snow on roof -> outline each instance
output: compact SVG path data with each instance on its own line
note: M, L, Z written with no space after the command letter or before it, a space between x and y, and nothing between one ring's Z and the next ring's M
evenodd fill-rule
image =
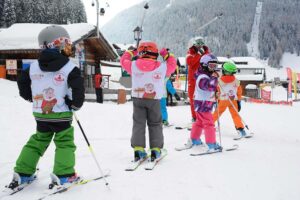
M251 75L245 74L246 75L242 74L244 75L238 74L235 75L238 80L243 81L250 81L248 80L255 81L263 81L264 79L263 74L259 74L253 75L255 74Z
M257 58L253 57L232 57L229 59L236 63L244 62L248 62L247 63L246 65L241 64L237 64L237 67L240 68L266 68L266 65L258 60Z
M0 50L5 50L28 49L39 49L38 39L38 35L42 29L51 25L49 24L41 24L25 23L20 24L14 24L10 27L0 32ZM93 25L85 23L79 23L77 24L62 25L68 32L71 38L70 38L73 42L79 39L91 31L96 28Z
M248 86L247 84L245 88L248 89L257 89L257 86L254 84L248 84Z
M224 57L217 57L218 61L221 62L232 62L232 60L228 59L230 58Z
M122 50L128 50L129 47L135 47L135 44L123 44L118 43L114 44L116 45Z
M186 58L184 57L178 57L179 63L180 61L181 66L186 66Z

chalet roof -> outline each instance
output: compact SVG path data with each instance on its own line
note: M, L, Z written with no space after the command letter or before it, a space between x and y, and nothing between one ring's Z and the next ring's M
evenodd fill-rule
M15 52L21 50L25 50L28 52L33 51L33 52L40 49L38 42L38 35L42 29L50 25L48 24L41 24L25 23L20 24L14 24L10 27L1 31L0 34L0 51L13 51ZM100 34L99 40L95 39L96 33L96 27L93 25L85 23L76 23L78 24L60 25L67 30L70 36L71 41L75 44L82 40L86 39L90 41L96 41L95 45L99 52L104 53L108 59L112 60L117 58L118 56L114 49L101 33Z
M128 50L130 48L135 48L135 44L126 44L114 43L113 46L115 49L126 50Z
M29 49L40 49L38 42L38 36L39 32L50 24L39 24L23 23L21 24L14 24L10 27L0 32L0 50L8 50ZM80 39L87 34L95 29L95 26L85 23L81 23L77 24L61 25L69 32L72 42L74 42Z

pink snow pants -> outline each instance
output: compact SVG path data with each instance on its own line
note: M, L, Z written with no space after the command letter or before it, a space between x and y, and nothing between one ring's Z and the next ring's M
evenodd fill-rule
M191 133L191 139L198 139L201 137L202 131L204 131L206 144L207 143L216 143L216 136L213 118L211 112L196 112L196 121L193 123Z

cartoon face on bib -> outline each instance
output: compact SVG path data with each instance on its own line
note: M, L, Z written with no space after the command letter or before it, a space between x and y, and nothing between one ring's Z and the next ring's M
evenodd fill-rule
M149 84L145 84L144 89L145 87L145 91L143 97L143 98L150 99L154 99L156 94L154 86L152 83L147 83Z
M54 89L49 87L49 88L44 89L43 92L43 99L41 107L43 115L44 114L54 113L53 112L53 108L56 104L57 103L57 99L55 97L55 91Z

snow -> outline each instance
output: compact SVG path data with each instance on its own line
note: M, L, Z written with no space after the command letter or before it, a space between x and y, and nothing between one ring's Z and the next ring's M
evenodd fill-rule
M247 45L247 47L248 51L251 56L259 58L260 57L259 48L259 29L260 21L262 10L263 3L259 1L257 2L256 13L254 19L253 25L252 28L251 36L250 41Z
M170 0L168 4L167 3L166 8L170 8L174 2L176 0Z
M200 157L192 157L188 155L194 150L175 152L174 147L183 145L189 136L189 132L185 130L176 130L172 127L164 129L165 147L168 151L168 156L152 171L143 170L143 166L133 173L124 171L133 156L130 140L132 125L132 102L120 105L108 101L103 104L91 103L86 102L77 115L89 140L102 169L111 169L111 176L107 179L111 189L106 188L103 181L98 181L81 186L75 187L68 192L56 195L48 199L63 199L72 200L100 198L106 200L115 199L130 200L147 199L165 200L163 199L182 200L204 199L215 200L224 199L237 200L270 199L274 200L289 199L300 199L299 181L300 177L299 163L300 144L299 123L300 103L295 102L292 106L287 106L256 104L242 102L241 115L255 135L252 139L237 141L232 140L236 133L228 111L224 113L220 120L222 140L222 145L228 147L233 144L238 143L240 147L237 151L228 152ZM19 97L16 83L0 79L0 111L1 115L0 122L1 131L0 150L0 182L1 188L11 180L15 161L21 150L31 134L35 132L35 122L31 112L31 103L25 101ZM30 200L39 198L48 186L50 173L53 166L54 152L54 145L51 144L39 164L39 179L23 191L7 199L15 199ZM76 123L72 122L75 128L75 141L77 145L77 161L76 168L78 173L87 178L99 176L99 172ZM185 126L190 120L189 106L168 107L170 122L179 126ZM281 92L286 94L286 90L282 90Z
M186 66L186 58L184 57L178 57L179 63L180 61L181 66Z
M23 23L21 24L14 24L10 27L1 31L0 34L0 50L5 50L28 49L38 49L40 48L38 42L37 37L38 39L38 35L42 29L50 25L48 24L33 24ZM80 23L76 24L62 25L68 32L72 41L75 41L79 39L83 36L85 35L95 28L93 25L85 23Z
M257 86L254 84L249 84L244 88L249 89L257 89Z
M297 54L288 53L284 53L282 59L280 63L280 65L286 68L287 67L289 67L293 70L298 71L300 74L300 56L297 56Z

